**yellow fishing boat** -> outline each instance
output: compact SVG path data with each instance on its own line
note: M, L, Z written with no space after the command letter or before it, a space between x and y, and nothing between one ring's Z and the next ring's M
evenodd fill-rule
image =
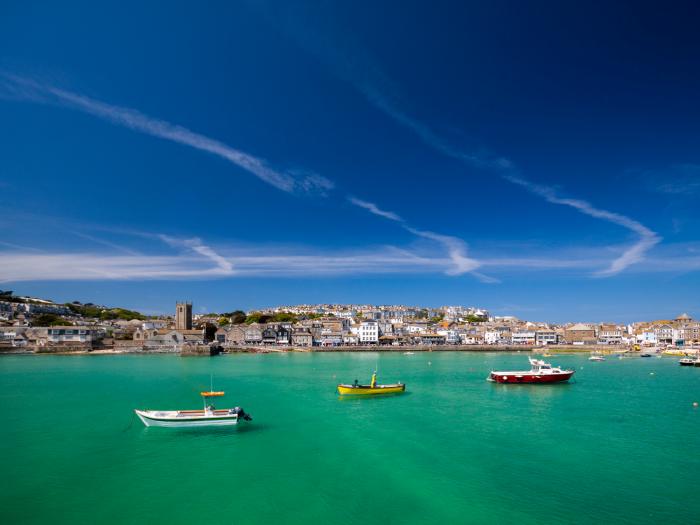
M337 388L339 395L376 395L401 393L405 391L405 384L400 383L382 385L377 383L377 375L376 372L372 375L371 381L369 385L360 385L357 380L352 384L339 384Z

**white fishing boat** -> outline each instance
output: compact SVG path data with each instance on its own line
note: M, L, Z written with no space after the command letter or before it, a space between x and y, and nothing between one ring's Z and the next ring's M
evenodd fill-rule
M602 354L594 353L589 357L589 361L605 361L606 359Z
M253 418L240 407L225 409L216 409L211 401L211 398L224 396L224 391L200 392L205 406L202 410L134 410L145 426L174 427L196 427L236 425L242 419L249 422Z

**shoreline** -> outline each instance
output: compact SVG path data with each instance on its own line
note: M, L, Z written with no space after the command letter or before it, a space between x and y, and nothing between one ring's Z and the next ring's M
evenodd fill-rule
M147 350L140 347L101 348L90 350L83 348L17 348L0 349L0 355L59 355L63 356L78 355L159 355L168 354L182 356L199 356L208 357L213 355L251 353L259 354L276 353L359 353L452 352L477 353L511 353L582 354L594 352L603 354L642 353L625 346L614 347L593 345L584 346L578 345L528 346L512 345L408 345L399 347L387 346L347 346L325 347L300 347L250 346L222 347L220 352L211 354L209 346L204 346L193 351L167 350L163 349Z

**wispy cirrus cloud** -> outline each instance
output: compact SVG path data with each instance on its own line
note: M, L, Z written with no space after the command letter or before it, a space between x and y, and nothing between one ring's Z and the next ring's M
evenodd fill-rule
M229 276L232 272L224 271L218 266L212 267L207 262L195 257L156 255L132 255L85 252L67 252L41 253L21 251L17 252L0 252L0 281L5 282L38 281L72 281L125 280L134 279L147 280L216 277Z
M463 275L461 274L472 272L481 266L481 262L467 256L467 246L465 242L458 238L450 236L439 234L429 231L423 231L408 227L405 227L406 230L418 236L441 243L446 249L453 266L445 271L449 275ZM490 282L497 282L494 280L481 275L477 275L483 280Z
M625 175L629 178L634 180L635 184L639 184L648 191L664 194L671 198L683 198L694 199L700 192L700 164L688 163L679 163L667 167L663 169L649 170L629 169Z
M62 252L39 250L2 243L11 250L0 250L0 282L60 280L113 280L136 279L150 280L159 279L204 278L228 277L236 274L231 260L223 256L210 246L205 244L198 238L190 238L182 239L166 235L141 232L133 232L126 234L161 241L166 245L181 252L177 255L165 254L145 254L126 248L119 244L78 231L69 232L88 241L112 249L108 253L83 250L72 252Z
M302 249L291 250L273 247L212 247L196 239L176 239L168 237L168 245L178 253L156 254L135 254L94 252L86 250L75 251L39 252L22 249L0 250L0 282L46 281L159 280L189 280L200 279L301 277L330 278L340 276L389 275L456 274L455 255L435 256L429 251L411 251L390 246L374 247L358 250L335 250L331 252L312 252ZM550 258L522 255L514 258L498 256L479 259L479 267L494 272L535 272L568 271L580 276L601 266L601 259L586 259L571 253L554 254ZM636 265L634 271L639 273L674 272L681 274L700 270L700 250L691 247L677 246L660 258L648 258ZM481 278L474 270L472 263L466 258L461 269ZM454 248L458 258L465 257L457 244ZM481 280L495 281L494 277L485 277Z
M623 215L594 207L586 201L578 199L560 197L553 188L535 184L517 176L507 175L506 179L513 183L523 187L532 193L540 196L550 203L572 207L582 213L598 219L604 220L627 229L639 236L639 240L623 252L620 256L613 260L606 269L596 272L596 275L603 277L617 274L630 266L639 262L643 259L646 252L661 241L661 237L653 231L637 221Z
M610 263L609 267L595 273L596 276L605 277L618 274L633 264L640 262L648 251L662 240L659 235L639 222L624 215L597 208L584 200L558 197L553 188L533 183L520 176L515 175L515 166L511 161L503 157L493 158L482 157L478 155L461 152L443 140L428 127L406 115L386 102L381 95L365 87L363 90L370 101L398 122L412 130L427 144L443 154L474 166L497 171L503 179L523 187L551 203L570 207L582 213L623 227L639 235L639 240Z
M110 104L48 84L0 71L0 95L11 98L41 103L59 105L88 114L122 127L187 146L215 155L230 162L276 188L289 193L297 192L324 193L333 188L333 182L318 174L306 173L296 178L294 170L279 170L271 168L264 160L201 134L192 131L182 126L149 116L134 109Z
M65 106L133 130L198 149L221 157L253 174L265 182L285 192L317 193L325 197L334 187L333 182L321 175L299 170L278 170L270 168L265 161L210 138L174 124L148 116L136 110L109 104L44 83L0 72L0 95L37 102ZM428 126L401 110L398 100L382 91L373 80L379 78L381 86L390 84L379 69L374 73L352 80L368 100L399 123L414 131L427 145L448 156L472 165L497 171L505 180L521 186L552 203L571 207L584 214L619 225L639 235L639 241L627 249L606 268L595 273L599 276L614 275L643 260L647 251L660 242L661 238L654 232L640 223L623 215L599 209L583 200L559 197L554 189L533 183L517 175L512 162L507 159L468 153L452 146ZM471 273L484 281L491 282L495 280L474 271L484 263L467 256L467 244L459 238L410 227L398 214L379 208L376 204L348 195L349 202L373 214L398 223L406 230L417 236L440 243L446 249L450 265L444 271L451 276ZM164 268L163 275L194 275L204 271L206 275L230 275L234 273L232 264L196 239L175 242L162 239L193 251L215 263L215 268L175 270ZM148 259L140 270L135 270L130 260L124 260L126 267L131 268L125 275L151 275ZM106 265L102 269L108 273L116 270ZM427 265L434 268L440 265Z
M77 231L70 231L69 229L69 233L81 238L106 247L125 253L132 255L138 255L138 252L129 248L113 242L100 238L94 236L83 232Z
M467 244L459 238L429 231L421 230L411 227L396 213L379 208L376 204L353 197L348 197L348 201L354 205L364 209L377 216L399 223L402 228L416 236L437 242L445 248L452 264L450 268L446 269L445 273L449 275L461 275L467 273L472 273L484 282L497 282L496 280L474 272L481 265L479 261L467 256Z
M231 275L235 273L232 262L218 253L209 246L205 245L200 238L180 239L161 234L158 237L172 247L182 247L191 250L196 253L213 262L222 275Z
M77 252L40 253L23 251L0 251L0 282L43 281L158 280L242 277L316 277L434 273L439 272L447 273L452 266L450 258L427 257L397 249L388 248L329 254L264 253L223 256L202 250L200 245L195 245L192 253L173 255L136 255Z
M337 36L316 25L314 31L309 31L311 13L299 9L287 14L282 29L325 64L338 76L351 84L374 106L398 124L411 131L425 144L437 152L473 167L491 170L507 181L521 186L551 203L567 206L589 216L604 220L627 229L639 236L639 240L602 270L593 274L602 277L615 275L644 259L646 253L661 241L661 237L650 229L637 221L621 214L599 209L580 199L559 198L553 189L529 181L519 173L515 163L506 157L472 152L455 146L431 127L405 109L407 105L400 95L400 90L366 49L357 42L340 41ZM668 191L675 191L675 187L670 187Z
M9 97L43 103L60 105L92 115L117 125L214 154L227 160L255 175L266 183L286 192L295 192L299 191L327 196L334 187L334 183L321 175L297 169L284 172L270 168L263 160L205 136L191 131L181 126L148 116L134 109L117 106L30 79L6 73L0 71L0 94ZM453 266L445 272L451 275L460 275L476 268L479 264L466 256L466 244L457 238L409 228L404 224L405 228L416 235L439 242L446 248ZM165 236L159 238L172 246L185 247L207 258L216 264L216 268L206 270L207 275L217 272L225 275L234 273L233 266L197 239L178 240ZM348 201L378 216L403 224L403 220L397 214L379 209L375 204L348 195ZM125 275L137 275L141 270L150 275L148 262L143 269L136 270L126 261L130 269ZM109 246L111 242L93 238L94 242ZM116 271L108 265L103 268L106 273ZM162 274L171 276L176 275L166 268Z
M350 196L346 199L354 205L364 209L375 215L382 217L386 219L398 222L403 222L403 220L398 214L380 209L376 204Z
M553 188L533 183L518 175L512 161L503 157L488 157L460 151L439 136L429 127L400 110L393 102L375 87L365 82L357 86L369 101L396 121L414 132L429 146L445 155L479 168L494 170L505 180L518 185L554 204L568 206L586 215L621 226L638 235L640 239L624 251L622 255L612 261L606 269L595 272L595 276L604 277L616 275L632 265L641 261L647 252L662 240L660 236L639 222L624 215L597 208L584 200L559 197Z

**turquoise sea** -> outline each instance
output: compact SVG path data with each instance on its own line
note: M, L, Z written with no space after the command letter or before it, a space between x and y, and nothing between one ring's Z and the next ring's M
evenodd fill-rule
M554 356L551 362L576 368L575 383L558 385L495 385L484 380L491 368L527 368L526 354L418 353L414 355L361 353L295 353L187 358L171 356L4 356L0 358L0 406L5 417L0 427L1 465L0 515L4 524L27 523L309 524L542 523L700 523L700 407L700 369L679 367L675 358L633 358L594 363L581 356ZM197 429L146 428L132 416L132 408L171 409L200 407L199 391L208 388L213 373L214 388L227 391L222 407L240 405L254 417L253 422L231 428ZM334 389L338 381L366 380L378 364L381 380L407 382L407 394L383 398L340 400Z

